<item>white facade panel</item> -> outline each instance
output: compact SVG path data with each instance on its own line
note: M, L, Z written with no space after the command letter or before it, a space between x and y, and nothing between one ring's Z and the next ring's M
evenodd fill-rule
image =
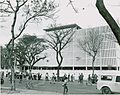
M87 40L87 38L88 32L91 31L98 31L98 33L101 33L104 38L103 43L102 43L99 51L96 57L96 59L94 65L96 67L101 68L97 70L106 70L106 68L110 68L114 67L116 71L117 70L118 70L119 67L120 69L120 47L115 41L114 36L111 31L111 29L107 26L100 26L102 27L98 27L86 29L82 29L76 30L76 31L73 37L73 42L72 42L69 44L67 46L62 52L63 56L63 62L61 66L64 67L72 67L74 71L76 67L81 67L85 67L85 70L87 70L92 67L92 57L91 57L79 47L78 46L78 39L82 39L86 37ZM45 51L48 55L46 59L44 60L39 61L35 66L41 66L54 67L58 65L56 59L55 55L55 51L53 50L49 50ZM82 69L84 68L80 68Z

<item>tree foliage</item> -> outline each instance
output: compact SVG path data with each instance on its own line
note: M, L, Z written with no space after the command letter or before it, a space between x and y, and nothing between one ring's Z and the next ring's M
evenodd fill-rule
M1 68L5 68L10 69L9 67L10 67L8 55L8 52L6 48L1 46Z
M21 66L22 65L25 64L26 61L27 63L30 67L30 73L32 68L35 64L35 62L36 64L39 60L47 58L45 57L47 56L41 53L45 52L43 51L46 50L48 46L44 43L46 43L44 39L42 38L38 38L37 36L33 35L23 35L23 37L19 39L17 44L16 45L16 50L17 60Z
M51 18L53 17L55 12L55 8L57 7L54 2L55 1L41 0L13 0L15 1L9 0L5 0L2 2L0 2L1 7L2 6L0 10L1 13L6 14L11 14L9 15L13 16L13 21L11 27L11 32L14 33L15 29L19 29L18 30L16 30L20 32L15 36L16 35L11 35L14 36L14 39L17 39L22 33L25 29L31 20L32 21L39 21L44 17ZM22 18L22 19L21 23L17 21L20 19L18 18ZM18 23L20 23L19 26L16 27L17 22ZM9 45L12 40L13 39L11 39L9 43Z
M50 17L54 14L53 11L55 10L56 6L54 2L55 1L39 0L2 0L4 1L0 1L0 12L3 14L7 14L13 17L10 19L12 20L11 24L11 28L10 30L11 34L11 38L8 44L7 43L8 54L9 52L9 57L12 56L12 57L9 62L10 62L12 78L12 82L11 89L14 90L15 90L15 80L14 76L15 70L14 72L15 58L15 51L14 44L15 46L15 41L23 32L26 28L30 21L37 21L43 17ZM19 21L20 19L24 20L20 22Z

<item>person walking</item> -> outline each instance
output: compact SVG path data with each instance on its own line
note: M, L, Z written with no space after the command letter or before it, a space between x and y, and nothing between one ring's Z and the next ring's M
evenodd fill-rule
M80 75L79 73L79 78L78 82L81 83L83 83L83 78L84 76L82 72Z
M68 74L68 81L70 81L70 74Z
M52 77L52 81L55 85L56 78L55 73L53 73Z
M0 72L1 81L0 79L1 82L1 85L4 84L4 72Z
M22 79L23 77L21 73L19 76L19 81L20 79L19 83L22 83Z
M92 85L92 79L90 75L89 73L86 85Z
M80 83L83 83L83 79L84 77L83 73L81 73L80 78Z
M71 78L71 82L73 82L74 78L72 73Z
M63 85L62 83L63 89L63 95L68 94L68 84L67 86L68 82L68 78L65 78L64 81Z
M98 77L96 73L94 76L95 81L95 85L97 83L98 79Z
M50 74L46 73L45 78L46 81L49 81L49 75Z

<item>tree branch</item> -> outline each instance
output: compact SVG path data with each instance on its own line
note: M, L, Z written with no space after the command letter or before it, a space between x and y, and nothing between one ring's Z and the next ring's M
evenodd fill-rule
M42 59L44 60L46 57L46 56L42 57L41 57L37 59L33 62L32 66L34 66L34 64Z
M104 0L97 0L96 2L96 6L99 12L106 21L110 27L113 32L113 33L115 36L120 46L120 29L118 25L111 15L105 7L103 1Z
M14 13L15 11L10 1L7 0L8 4L12 10Z

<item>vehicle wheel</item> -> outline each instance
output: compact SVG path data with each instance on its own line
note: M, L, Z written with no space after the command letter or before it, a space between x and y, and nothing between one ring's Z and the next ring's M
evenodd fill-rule
M104 87L101 89L102 93L103 94L111 94L112 93L109 87Z

